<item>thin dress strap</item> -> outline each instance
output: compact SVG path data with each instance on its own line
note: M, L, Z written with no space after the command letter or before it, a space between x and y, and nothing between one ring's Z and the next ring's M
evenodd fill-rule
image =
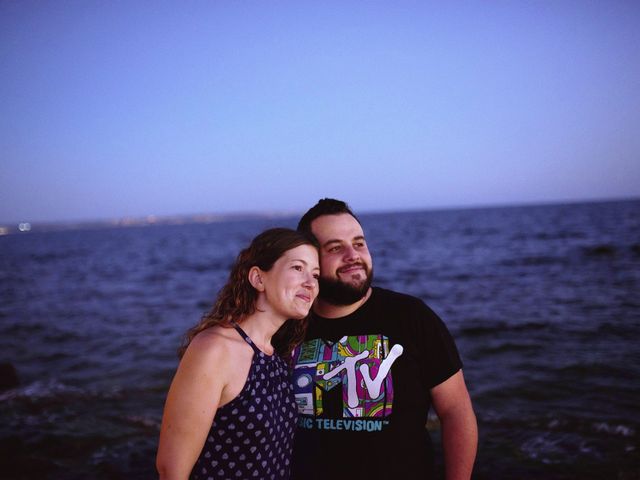
M233 322L232 325L241 336L252 348L256 354L261 353L261 352L253 342L249 336L245 333L237 323Z

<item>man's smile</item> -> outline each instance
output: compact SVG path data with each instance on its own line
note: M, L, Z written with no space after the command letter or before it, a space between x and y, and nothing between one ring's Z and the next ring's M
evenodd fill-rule
M359 273L361 271L365 271L365 266L361 263L354 263L356 264L352 264L342 267L338 268L338 273L341 274Z

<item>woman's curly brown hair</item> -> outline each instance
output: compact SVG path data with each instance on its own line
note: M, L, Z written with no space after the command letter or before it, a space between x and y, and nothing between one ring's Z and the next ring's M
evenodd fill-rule
M277 260L287 251L302 245L310 245L318 249L317 241L308 234L285 228L273 228L265 231L255 237L249 246L240 252L230 272L228 281L221 290L210 312L203 316L199 323L187 331L182 344L178 351L178 355L181 359L188 346L196 335L206 329L216 325L227 327L231 326L233 322L240 324L247 317L255 312L258 293L249 281L249 271L254 265L264 271L269 271ZM302 320L288 319L272 338L272 344L276 353L284 358L288 357L297 344L303 340L307 322L306 318Z

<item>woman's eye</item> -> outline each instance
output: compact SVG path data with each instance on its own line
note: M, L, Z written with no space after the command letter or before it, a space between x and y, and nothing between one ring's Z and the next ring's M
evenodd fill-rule
M313 277L314 279L318 280L320 277L320 275L318 274L314 274Z
M303 269L301 265L294 265L292 268L298 271L302 271Z

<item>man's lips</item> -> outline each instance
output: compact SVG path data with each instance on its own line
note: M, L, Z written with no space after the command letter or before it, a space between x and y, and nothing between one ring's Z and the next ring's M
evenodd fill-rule
M338 273L353 273L357 271L364 271L365 269L363 264L352 264L340 268L338 269Z

